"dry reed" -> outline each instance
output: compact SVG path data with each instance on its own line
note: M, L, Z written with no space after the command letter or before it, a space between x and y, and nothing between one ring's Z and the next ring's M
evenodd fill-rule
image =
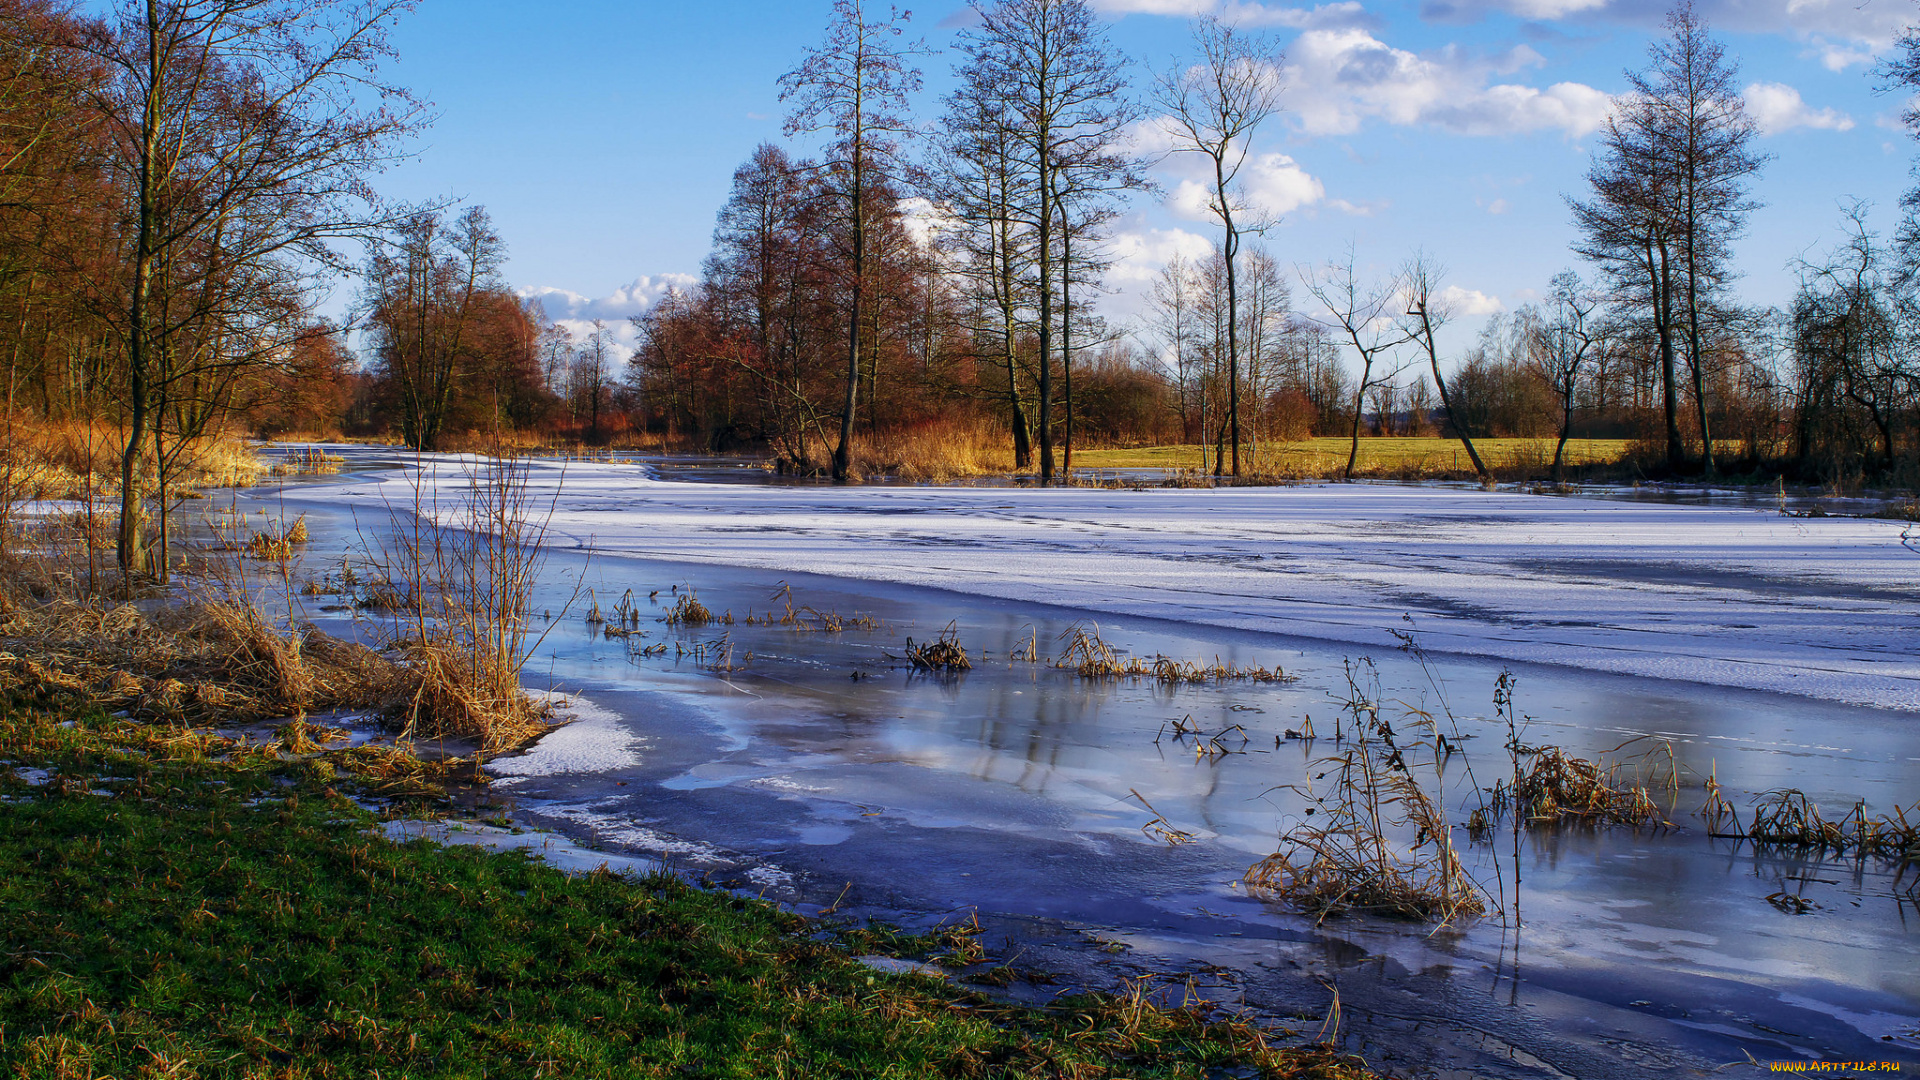
M936 640L917 646L911 637L906 640L905 650L907 657L916 670L952 674L971 670L972 664L967 652L958 640L956 625L950 622Z
M545 556L545 542L551 506L541 516L529 492L530 463L523 459L497 457L463 466L461 490L447 506L433 490L424 465L414 475L411 504L389 507L392 532L380 542L375 560L385 589L368 606L388 613L387 641L407 658L409 687L391 715L407 734L474 739L485 752L496 752L522 743L547 729L543 711L520 687L520 675L537 637L530 632L530 602Z
M677 593L674 605L662 619L666 624L673 627L699 628L718 621L714 613L698 600L693 590L690 589L684 593Z
M1415 712L1402 722L1415 728L1414 736L1399 734L1380 715L1377 675L1366 692L1348 668L1349 696L1343 707L1353 723L1353 737L1340 752L1315 761L1315 777L1333 777L1329 788L1289 787L1310 802L1305 819L1281 836L1282 848L1248 869L1244 879L1250 889L1322 917L1350 911L1448 924L1486 913L1486 894L1467 873L1454 846L1451 828L1439 796L1441 753L1431 719Z
M1080 677L1090 679L1152 679L1164 684L1203 683L1241 680L1259 682L1287 683L1298 679L1282 670L1257 667L1244 668L1221 662L1217 656L1211 663L1182 661L1157 655L1151 662L1136 656L1122 657L1101 635L1099 625L1091 621L1079 621L1069 626L1059 637L1064 647L1055 662L1056 667L1073 670ZM1030 645L1027 655L1035 655L1035 647Z

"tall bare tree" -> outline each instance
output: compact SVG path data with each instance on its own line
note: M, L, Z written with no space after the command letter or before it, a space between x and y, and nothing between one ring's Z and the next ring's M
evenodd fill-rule
M1359 361L1359 378L1353 388L1349 457L1343 476L1350 481L1356 468L1360 429L1368 395L1374 386L1394 380L1408 366L1395 360L1394 351L1409 342L1405 329L1392 316L1405 286L1399 275L1372 284L1360 280L1355 249L1349 247L1343 260L1333 261L1318 269L1302 269L1301 274L1306 292L1317 301L1322 311L1314 319L1347 339Z
M1035 255L1036 330L1039 341L1038 420L1041 484L1051 483L1055 469L1053 359L1059 319L1063 261L1060 252L1069 224L1067 210L1072 188L1096 186L1093 176L1120 163L1113 153L1137 114L1130 102L1124 60L1108 42L1088 0L974 0L977 25L962 33L963 45L983 84L997 88L1019 144L1019 162L1030 180L1031 202L1027 208Z
M157 291L196 288L203 276L280 259L339 267L331 240L365 234L391 219L368 185L370 175L399 155L401 139L422 123L422 109L404 90L379 78L377 66L392 55L387 32L412 0L118 0L104 21L84 24L66 45L105 66L112 74L93 100L111 132L110 167L121 177L130 246L122 332L128 357L125 397L128 437L124 447L117 556L123 575L144 573L141 456L151 420L156 359L183 328L157 317ZM216 240L225 257L191 264L177 254ZM196 265L185 280L162 278L161 270ZM244 215L248 229L231 227Z
M1441 292L1444 271L1431 257L1422 252L1412 257L1401 272L1405 306L1401 331L1405 339L1419 349L1427 361L1443 407L1447 410L1449 423L1465 449L1478 477L1484 482L1492 480L1492 476L1473 443L1467 416L1454 407L1440 362L1439 332L1453 317L1453 306Z
M971 328L976 340L994 344L997 365L1005 374L1005 393L1016 468L1025 469L1032 465L1030 425L1019 358L1020 340L1032 321L1025 315L1033 302L1030 276L1035 263L1031 232L1026 223L1034 219L1032 176L1021 165L1017 117L994 81L995 66L976 55L960 68L961 87L949 96L938 145L938 159L930 174L937 203L956 226L943 234L943 241L957 251L956 267L983 318L976 318Z
M1667 17L1668 37L1652 46L1650 70L1629 80L1640 107L1650 111L1657 151L1665 158L1672 181L1671 205L1666 208L1679 254L1685 340L1705 472L1714 473L1715 463L1707 385L1714 336L1714 300L1731 278L1731 245L1744 229L1745 217L1760 205L1748 193L1748 182L1768 161L1751 146L1758 133L1737 85L1738 71L1688 1L1675 8Z
M1599 326L1595 317L1600 300L1571 269L1554 275L1542 310L1530 320L1525 332L1529 364L1553 393L1560 407L1559 434L1550 475L1556 483L1562 478L1565 449L1569 439L1578 395L1586 384L1588 366L1601 346Z
M866 0L836 0L824 42L808 52L800 65L780 78L781 100L794 102L786 123L787 134L828 132L832 135L822 165L844 229L847 249L847 364L839 437L832 464L832 479L843 483L850 477L853 431L857 413L868 281L869 227L874 194L902 173L901 141L912 133L907 98L921 87L920 71L910 61L925 50L899 43L910 14L889 6L886 18L868 19Z
M387 242L377 249L366 267L362 302L378 356L400 397L403 438L410 447L431 452L439 448L484 297L500 288L499 272L505 260L505 247L483 206L465 210L450 226L438 211L420 211L394 229Z
M1685 451L1678 422L1677 355L1684 349L1705 471L1715 470L1708 382L1716 339L1717 299L1732 278L1731 247L1756 204L1746 185L1768 160L1751 147L1757 132L1736 86L1737 70L1687 2L1667 16L1668 37L1651 45L1649 68L1626 74L1632 92L1622 96L1609 122L1589 178L1595 197L1572 205L1582 238L1575 250L1599 263L1616 283L1616 294L1644 312L1659 346L1668 466L1676 472L1685 466Z
M1276 46L1262 38L1246 36L1214 16L1196 19L1193 30L1199 63L1161 75L1156 99L1176 139L1176 150L1205 156L1212 174L1207 206L1221 226L1227 300L1227 325L1233 329L1227 340L1228 412L1232 476L1241 476L1240 356L1238 326L1238 260L1243 233L1263 231L1274 224L1247 201L1238 181L1251 153L1251 141L1258 127L1280 108L1282 55Z

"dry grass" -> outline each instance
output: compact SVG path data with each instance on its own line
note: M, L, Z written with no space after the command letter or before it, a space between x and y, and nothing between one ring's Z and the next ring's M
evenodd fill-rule
M1532 764L1514 787L1514 802L1530 826L1575 821L1588 824L1602 824L1663 829L1672 828L1644 783L1621 779L1623 767L1619 762L1593 761L1572 756L1557 747L1547 747L1532 755Z
M1175 660L1157 655L1151 662L1136 656L1121 657L1101 635L1099 625L1091 621L1079 621L1068 627L1061 635L1062 650L1055 662L1056 667L1073 670L1080 677L1090 679L1151 679L1169 685L1231 681L1286 683L1298 679L1282 670L1255 666L1244 668L1221 662L1217 656L1211 663Z
M308 544L310 537L304 514L290 524L283 524L280 528L269 527L266 531L255 531L244 546L247 553L256 560L284 562L291 559L298 548Z
M275 476L312 475L337 474L346 458L329 454L315 446L289 450L269 467L269 474Z
M121 474L120 452L125 445L126 432L112 424L38 421L16 418L0 452L0 494L11 501L51 499L66 500L115 497L119 490ZM268 467L239 435L224 433L208 438L185 451L168 484L180 487L251 487ZM150 456L142 462L142 477L151 484L153 468Z
M14 594L0 625L0 687L32 700L64 704L98 703L148 721L170 724L226 723L297 716L309 711L384 706L405 679L399 667L366 647L343 642L310 628L298 631L270 623L255 607L214 595L148 612L134 604L95 600L40 602Z
M462 466L460 491L443 504L423 471L417 473L410 504L389 507L392 532L377 544L375 580L387 586L360 604L387 613L386 642L407 659L407 691L392 713L405 734L473 739L488 753L516 746L548 730L543 709L520 688L520 673L537 638L530 633L530 601L544 557L547 518L539 515L528 492L528 464L520 459L496 458Z
M1796 789L1777 789L1756 797L1750 822L1744 826L1711 777L1708 782L1709 800L1702 813L1709 821L1712 836L1748 840L1761 845L1828 850L1920 862L1920 822L1908 821L1909 808L1894 807L1892 815L1868 818L1864 803L1857 803L1847 816L1837 821L1826 819L1808 796Z
M1381 479L1472 478L1473 468L1457 440L1437 437L1361 438L1356 476ZM1244 464L1249 479L1272 481L1336 478L1343 475L1350 446L1346 438L1315 438L1294 442L1262 444L1253 460ZM1171 480L1197 486L1211 486L1213 478L1200 470L1200 448L1193 446L1166 446L1131 449L1076 450L1075 469L1164 469ZM1487 439L1474 442L1488 466L1504 477L1521 478L1543 473L1551 463L1555 439ZM1624 459L1630 442L1623 440L1575 439L1568 442L1566 462L1575 466L1612 466Z
M863 475L886 475L908 480L939 481L1011 473L1014 467L1010 437L1004 427L983 421L955 421L929 423L902 430L856 438L854 457L857 471ZM823 464L831 460L830 450L823 447L815 459Z
M692 588L680 594L676 589L675 602L662 620L671 627L701 628L721 620L699 600Z
M851 629L874 631L881 629L883 625L873 616L861 614L845 616L833 611L822 611L811 606L795 607L791 587L783 584L770 599L783 602L783 610L778 612L770 610L763 616L757 616L750 611L742 622L749 626L778 626L797 630L826 633L841 633Z
M1448 924L1486 913L1486 894L1464 869L1452 839L1452 830L1441 801L1440 762L1444 755L1430 717L1412 712L1401 723L1412 731L1397 733L1380 715L1378 684L1370 663L1363 663L1369 685L1364 691L1351 666L1348 670L1349 697L1343 706L1353 731L1337 753L1315 760L1313 776L1332 778L1326 787L1290 787L1310 802L1305 819L1281 836L1282 848L1248 869L1244 879L1251 890L1323 917L1350 911Z
M956 625L950 622L936 640L917 646L910 636L905 643L906 656L916 670L948 674L954 674L970 670L973 666L967 652L958 640Z

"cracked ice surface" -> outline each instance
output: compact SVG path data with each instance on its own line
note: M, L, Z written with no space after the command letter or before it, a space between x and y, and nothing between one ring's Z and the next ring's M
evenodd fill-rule
M1755 509L1650 504L1440 488L1329 484L1267 489L1161 490L893 487L767 487L658 481L634 465L535 462L535 505L553 503L552 538L596 552L906 583L1020 601L1378 646L1411 615L1427 648L1510 660L1788 693L1860 705L1920 711L1920 552L1904 545L1898 522L1845 518L1797 519ZM404 478L345 483L326 498L411 503ZM450 461L431 470L444 502L469 483Z

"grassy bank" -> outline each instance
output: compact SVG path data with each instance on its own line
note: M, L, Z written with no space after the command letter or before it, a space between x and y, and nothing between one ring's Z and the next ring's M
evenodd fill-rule
M1371 477L1430 477L1472 474L1472 464L1457 440L1434 437L1398 437L1360 439L1356 474ZM1253 465L1259 473L1308 477L1335 476L1344 471L1350 448L1349 440L1338 438L1315 438L1296 442L1263 444ZM1075 468L1197 470L1202 449L1189 445L1123 449L1075 450ZM1474 444L1490 468L1498 472L1537 472L1543 477L1553 461L1554 439L1478 439ZM1621 461L1630 445L1629 440L1577 439L1568 442L1565 460L1571 466L1607 466Z
M0 1059L0 1075L24 1077L665 1076L681 1077L1174 1076L1240 1075L1351 1078L1364 1075L1313 1050L1280 1051L1257 1029L1128 1000L1080 997L1043 1010L1002 1006L939 979L879 973L852 959L853 944L872 949L875 934L832 935L760 901L688 886L671 877L567 876L521 854L389 842L373 829L374 815L349 797L429 791L432 773L394 768L396 751L347 750L307 755L82 711L50 712L13 703L0 712Z

